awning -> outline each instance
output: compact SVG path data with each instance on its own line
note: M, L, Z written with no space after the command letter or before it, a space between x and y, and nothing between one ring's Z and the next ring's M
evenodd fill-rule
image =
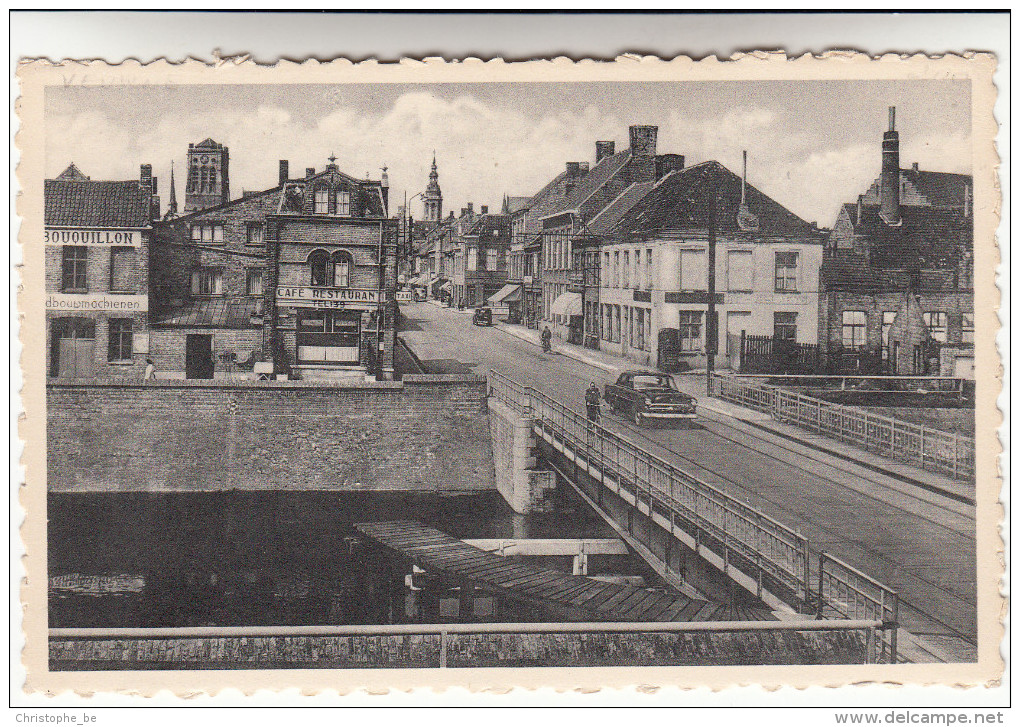
M453 283L450 281L448 281L444 283L440 287L441 290L450 291L452 291L453 287Z
M410 286L423 285L422 280L420 275L411 278L406 284Z
M428 284L434 291L440 288L442 284L447 281L443 278L437 278L433 280Z
M519 302L521 299L521 289L520 285L514 284L507 284L499 291L488 299L490 303L494 304L514 302Z
M582 315L583 309L581 294L574 292L565 292L556 298L551 309L551 314L564 315Z

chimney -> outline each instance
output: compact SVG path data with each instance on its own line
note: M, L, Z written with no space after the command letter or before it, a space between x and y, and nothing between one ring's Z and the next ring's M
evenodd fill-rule
M152 175L152 168L151 164L142 164L140 167L140 186L151 194L154 194Z
M469 202L468 201L466 210L469 215L474 215L473 202Z
M488 214L488 206L483 204L480 208L480 212L483 216L484 215Z
M615 154L615 141L596 141L596 150L595 163L597 164L605 158Z
M305 178L309 178L315 175L315 168L313 167L307 167L305 171Z
M858 226L861 224L863 208L863 194L858 196L856 211L856 223Z
M882 167L880 189L880 213L882 218L887 224L896 225L900 223L900 179L899 156L899 142L898 133L895 129L895 107L889 107L889 130L883 134L882 151Z
M579 163L579 175L582 176L586 175L590 171L590 166L588 162L584 161Z
M388 217L389 184L388 171L388 167L384 165L381 176L381 190L384 208L384 215Z
M566 162L566 175L568 179L576 178L579 174L580 166L580 162Z
M279 160L279 186L284 186L289 179L289 160Z
M658 126L640 126L636 125L629 127L630 149L633 156L638 157L654 157L656 153L657 132Z
M658 181L668 174L674 171L679 171L684 168L685 158L683 155L673 154L664 154L656 157L656 166L655 181Z
M915 162L912 163L912 171L917 172L919 172L919 163L915 161Z

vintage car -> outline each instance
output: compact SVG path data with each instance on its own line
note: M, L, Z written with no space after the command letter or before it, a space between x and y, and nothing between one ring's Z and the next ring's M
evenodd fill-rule
M604 399L614 413L622 414L632 419L634 423L640 425L650 422L690 422L695 419L697 402L695 398L678 390L669 374L646 371L628 371L621 374L615 384L605 386Z
M473 319L473 324L481 326L491 326L493 322L492 311L490 308L478 308L474 310Z

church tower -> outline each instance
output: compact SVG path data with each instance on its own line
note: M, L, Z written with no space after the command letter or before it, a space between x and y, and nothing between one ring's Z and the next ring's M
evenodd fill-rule
M424 222L437 223L442 222L442 194L439 186L436 159L434 153L428 184L423 195L424 211Z
M184 210L185 214L229 202L229 149L209 138L197 144L189 144L188 155L188 166Z

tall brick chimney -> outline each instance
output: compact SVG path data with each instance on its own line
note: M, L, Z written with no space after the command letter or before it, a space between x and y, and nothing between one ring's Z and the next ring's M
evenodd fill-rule
M596 141L596 150L595 163L597 164L605 158L615 154L615 141Z
M565 170L567 178L571 179L575 178L579 175L580 167L580 162L566 162Z
M488 206L483 204L480 208L480 214L485 215L489 214L488 213Z
M289 161L280 159L279 162L279 173L278 178L279 186L284 186L289 179Z
M590 167L589 162L585 161L581 161L583 162L579 162L579 167L578 172L581 177L589 173Z
M630 150L631 158L629 162L628 176L630 183L639 183L655 181L656 165L657 126L644 126L636 125L629 127Z
M154 193L153 187L152 170L152 164L142 164L140 167L140 184L143 189L147 190L150 194Z
M895 225L900 223L900 179L899 156L899 142L898 133L895 129L895 107L889 107L889 129L883 134L882 151L882 168L880 184L880 216L887 224Z
M315 168L313 167L307 167L305 171L305 178L309 178L315 175Z
M674 171L680 171L684 168L685 158L683 155L673 154L658 155L655 159L656 164L655 171L655 181L658 181L668 174Z

